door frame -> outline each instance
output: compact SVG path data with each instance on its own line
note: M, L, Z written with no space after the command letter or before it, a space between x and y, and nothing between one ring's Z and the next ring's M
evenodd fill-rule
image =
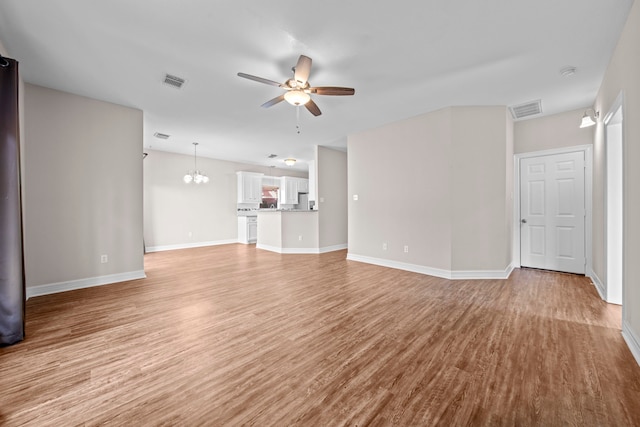
M513 214L512 265L516 268L521 268L521 238L520 234L521 230L520 220L521 216L520 207L520 160L522 159L577 152L583 152L585 161L584 192L585 190L585 257L586 261L585 272L585 276L592 277L592 179L593 159L592 158L593 146L589 144L577 146L514 154L514 183Z
M609 255L610 238L609 217L609 194L608 190L610 177L608 151L608 127L615 114L620 110L622 117L620 132L621 153L622 167L621 197L622 219L622 232L620 238L622 257L621 261L622 265L620 273L621 299L620 304L622 307L622 319L625 319L625 276L624 272L625 268L625 232L626 228L625 201L624 193L625 187L625 175L626 171L625 158L625 128L624 124L625 106L624 92L620 91L603 119L604 131L603 129L604 152L605 156L604 167L603 211L604 213L604 259L605 263L604 284L601 294L603 300L609 303L619 304L609 300L609 272L610 268Z

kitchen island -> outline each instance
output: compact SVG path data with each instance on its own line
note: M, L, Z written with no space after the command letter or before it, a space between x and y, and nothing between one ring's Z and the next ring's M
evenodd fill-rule
M319 238L318 211L310 210L267 210L257 210L258 222L257 248L274 252L286 254L301 254L320 253Z

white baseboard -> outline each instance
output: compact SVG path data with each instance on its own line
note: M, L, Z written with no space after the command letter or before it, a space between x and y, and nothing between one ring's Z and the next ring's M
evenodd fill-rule
M602 282L595 272L591 271L590 269L588 276L591 280L599 295L602 300L606 301L606 290Z
M512 263L503 270L455 270L451 271L452 278L453 280L476 279L507 279L515 268Z
M622 335L637 363L640 365L640 339L638 338L638 334L634 333L630 326L627 322L623 320L622 329Z
M441 269L389 260L348 253L347 258L349 260L371 264L413 272L442 278L451 280L476 279L507 279L515 267L511 264L504 270L460 270L456 271Z
M257 244L255 248L283 254L317 254L326 253L334 251L342 250L347 248L347 244L340 245L336 245L320 248L283 248L267 245L261 244Z
M345 244L334 245L325 247L319 248L319 253L326 253L336 251L343 250L348 248L348 246L345 242Z
M128 272L95 277L69 281L33 286L26 287L26 298L62 292L110 284L120 282L145 278L146 276L143 269L138 271Z
M146 247L146 253L155 252L173 250L195 248L201 247L221 245L228 244L233 244L238 243L238 239L230 239L224 240L202 242L181 244L169 245L154 246Z

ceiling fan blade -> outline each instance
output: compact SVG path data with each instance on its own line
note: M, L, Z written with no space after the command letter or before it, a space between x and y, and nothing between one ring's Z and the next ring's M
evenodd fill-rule
M309 100L306 104L304 104L307 109L315 116L318 116L322 114L319 108L315 103L313 100Z
M341 87L313 87L308 89L310 93L321 95L332 95L337 96L354 95L355 89L351 88Z
M244 73L238 72L237 75L244 78L273 86L282 87L282 84L271 80L259 77Z
M270 107L278 103L283 101L285 99L283 94L268 101L261 105L261 107L266 108Z
M312 59L304 55L300 55L297 63L294 69L294 79L302 85L304 86L307 82L309 77L310 72L312 63Z

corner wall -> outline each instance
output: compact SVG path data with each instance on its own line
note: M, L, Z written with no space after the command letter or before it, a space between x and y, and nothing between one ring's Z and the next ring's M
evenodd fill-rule
M346 248L348 239L347 222L348 215L347 200L347 153L321 146L316 146L316 168L318 180L318 198L316 202L318 206L318 244L321 252Z
M511 269L511 240L509 195L512 191L509 186L507 153L512 149L513 137L506 107L450 107L349 136L349 259L404 269L447 278L506 277Z
M505 227L509 222L509 216L506 207L507 195L513 191L507 188L507 151L511 151L506 141L513 141L513 136L508 134L507 107L452 107L452 148L450 181L451 185L451 216L452 220L451 239L452 258L451 267L452 271L505 271L511 263L510 239L512 232Z

